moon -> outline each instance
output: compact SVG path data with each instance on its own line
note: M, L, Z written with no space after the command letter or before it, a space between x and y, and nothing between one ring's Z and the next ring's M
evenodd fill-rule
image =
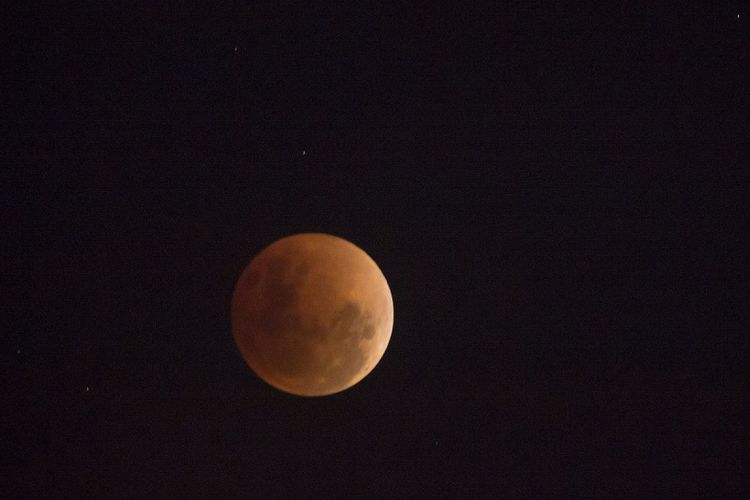
M269 245L253 258L241 274L235 286L231 307L231 320L233 336L240 353L248 365L260 378L277 389L300 396L324 396L348 389L368 375L381 359L391 338L394 316L392 295L385 277L373 259L357 246L341 238L323 233L301 233L282 238Z

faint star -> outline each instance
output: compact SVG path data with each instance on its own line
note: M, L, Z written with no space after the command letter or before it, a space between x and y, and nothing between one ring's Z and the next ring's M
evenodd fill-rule
M90 391L90 387L88 386L87 385L85 389L87 393L88 392Z
M235 46L234 48L234 52L237 52L238 51L238 47Z
M306 155L306 150L303 150L302 153L303 156Z
M21 348L17 349L17 354L20 354L21 353L21 349L19 349Z

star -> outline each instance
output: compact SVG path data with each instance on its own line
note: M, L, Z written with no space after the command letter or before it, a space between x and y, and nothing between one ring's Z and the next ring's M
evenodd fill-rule
M88 386L86 386L85 391L88 392L90 391L90 387Z
M306 154L306 150L302 150L302 155L305 156Z
M236 45L234 48L234 52L237 52L238 51L238 47Z

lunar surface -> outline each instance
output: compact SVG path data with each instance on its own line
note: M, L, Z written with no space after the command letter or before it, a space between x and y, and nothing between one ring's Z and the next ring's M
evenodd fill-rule
M390 340L393 324L393 302L388 283L377 265L364 251L344 239L321 233L304 233L282 238L264 249L246 266L235 287L231 309L232 328L235 341L242 356L253 371L269 384L283 391L302 396L322 396L342 391L358 383L372 370L382 357Z

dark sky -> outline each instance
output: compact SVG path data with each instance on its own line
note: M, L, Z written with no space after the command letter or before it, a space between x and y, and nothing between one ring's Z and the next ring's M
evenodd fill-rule
M749 179L739 160L748 143L747 117L750 12L732 1L667 8L635 3L539 7L526 2L389 8L356 2L331 7L220 2L203 9L156 2L83 2L51 9L29 4L7 17L8 60L3 69L2 267L4 320L2 442L5 498L501 498L740 497L748 466L748 247L742 245L750 214L743 208ZM312 231L332 233L356 243L374 258L391 284L396 323L388 350L372 374L348 391L324 398L299 398L277 391L256 378L238 354L230 333L229 304L235 280L253 255L282 235Z

